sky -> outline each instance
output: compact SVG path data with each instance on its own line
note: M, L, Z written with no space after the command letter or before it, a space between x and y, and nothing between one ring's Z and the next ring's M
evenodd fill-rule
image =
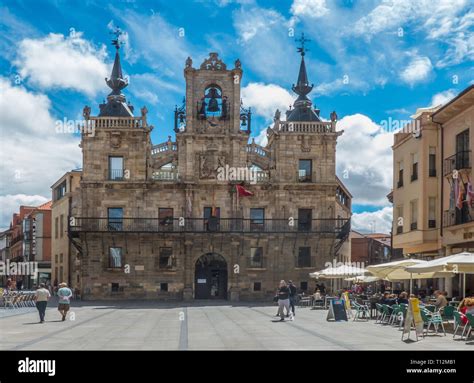
M67 171L82 167L78 134L61 126L73 126L82 119L82 110L85 105L91 106L93 115L98 114L98 106L109 92L104 79L110 75L114 53L110 33L116 26L123 30L122 65L130 85L123 91L136 110L146 105L149 111L148 120L154 126L152 141L157 144L173 136L173 109L182 101L185 91L183 71L186 58L191 56L196 67L213 51L231 67L238 57L243 68L242 91L243 104L253 109L253 138L265 146L265 129L271 124L275 109L286 111L296 98L290 87L296 82L300 59L295 40L303 31L310 40L305 58L310 82L315 83L310 98L326 120L334 109L339 117L337 129L345 131L338 139L336 172L353 195L353 228L363 232L390 232L392 208L386 197L392 187L392 147L394 129L413 115L417 108L444 104L472 83L474 78L474 2L467 0L201 0L150 1L128 0L103 1L85 0L3 0L0 4L0 230L8 227L13 213L22 205L37 205L51 199L51 185Z

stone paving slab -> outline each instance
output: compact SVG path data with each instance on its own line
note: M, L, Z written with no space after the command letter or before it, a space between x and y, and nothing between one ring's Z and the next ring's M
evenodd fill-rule
M453 340L452 335L430 335L418 342L401 342L401 331L395 326L377 324L373 321L326 322L326 310L297 309L296 321L277 322L279 318L275 317L276 307L267 305L239 304L233 305L228 302L206 302L166 304L154 302L75 302L71 310L76 318L62 322L54 306L47 310L46 323L39 325L37 311L26 310L0 317L0 349L16 350L234 350L394 350L474 350L474 336L469 342Z

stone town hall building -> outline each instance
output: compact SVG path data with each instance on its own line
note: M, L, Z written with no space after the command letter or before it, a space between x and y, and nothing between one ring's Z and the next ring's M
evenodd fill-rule
M298 96L283 120L276 110L273 127L267 128L268 144L263 148L250 139L251 112L241 104L241 83L243 72L239 59L231 69L213 52L196 68L189 57L185 64L186 95L183 105L175 110L175 139L153 146L149 135L154 127L147 123L147 109L143 107L138 116L121 91L128 85L122 74L118 43L111 77L106 82L112 91L96 116L92 116L90 107L84 107L85 128L94 129L94 135L84 132L82 136L83 170L80 185L75 194L68 234L79 252L80 288L83 299L117 298L176 299L202 299L259 300L273 296L280 280L292 279L301 291L314 289L308 273L324 267L325 262L342 259L338 253L350 230L351 195L335 174L336 141L341 132L336 132L337 115L333 112L330 121L324 121L306 95L313 89L308 80L304 58L304 38L298 80L292 89ZM250 174L252 179L241 179Z

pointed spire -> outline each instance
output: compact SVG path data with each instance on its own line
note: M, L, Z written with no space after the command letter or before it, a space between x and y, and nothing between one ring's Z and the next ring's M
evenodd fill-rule
M119 52L121 44L119 38L123 32L117 27L112 33L116 36L112 41L112 45L114 45L116 49L114 62L110 78L105 79L107 86L112 89L111 93L107 96L107 101L99 105L100 109L99 116L107 116L126 117L133 116L133 106L126 102L126 99L124 95L121 91L128 86L128 81L123 76Z
M301 53L301 61L300 66L297 83L296 85L293 85L292 90L302 98L306 98L306 95L313 89L313 85L309 85L309 84L304 57L307 50L305 47L305 43L311 41L305 38L303 32L300 39L296 39L296 41L301 43L301 47L298 47L298 52Z
M116 95L121 95L121 90L125 88L128 84L127 80L123 78L122 70L121 65L119 51L121 43L120 42L119 37L123 32L117 27L113 33L116 37L112 42L116 49L115 57L112 72L110 78L105 80L107 84L112 90L109 96L113 95L118 96Z
M302 33L301 38L295 40L301 43L301 46L296 49L301 55L301 60L298 77L297 84L293 84L292 89L299 97L297 99L294 104L294 108L286 112L287 116L287 121L320 121L320 119L312 108L312 102L307 96L313 88L313 84L310 85L309 82L304 58L305 54L308 50L305 46L305 43L311 40L305 38L304 33Z

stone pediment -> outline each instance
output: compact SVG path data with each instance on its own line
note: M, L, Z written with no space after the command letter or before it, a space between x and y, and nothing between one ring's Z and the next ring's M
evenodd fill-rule
M226 70L226 65L222 60L218 58L218 54L214 52L210 52L209 58L205 59L203 63L201 64L200 69L207 70Z

